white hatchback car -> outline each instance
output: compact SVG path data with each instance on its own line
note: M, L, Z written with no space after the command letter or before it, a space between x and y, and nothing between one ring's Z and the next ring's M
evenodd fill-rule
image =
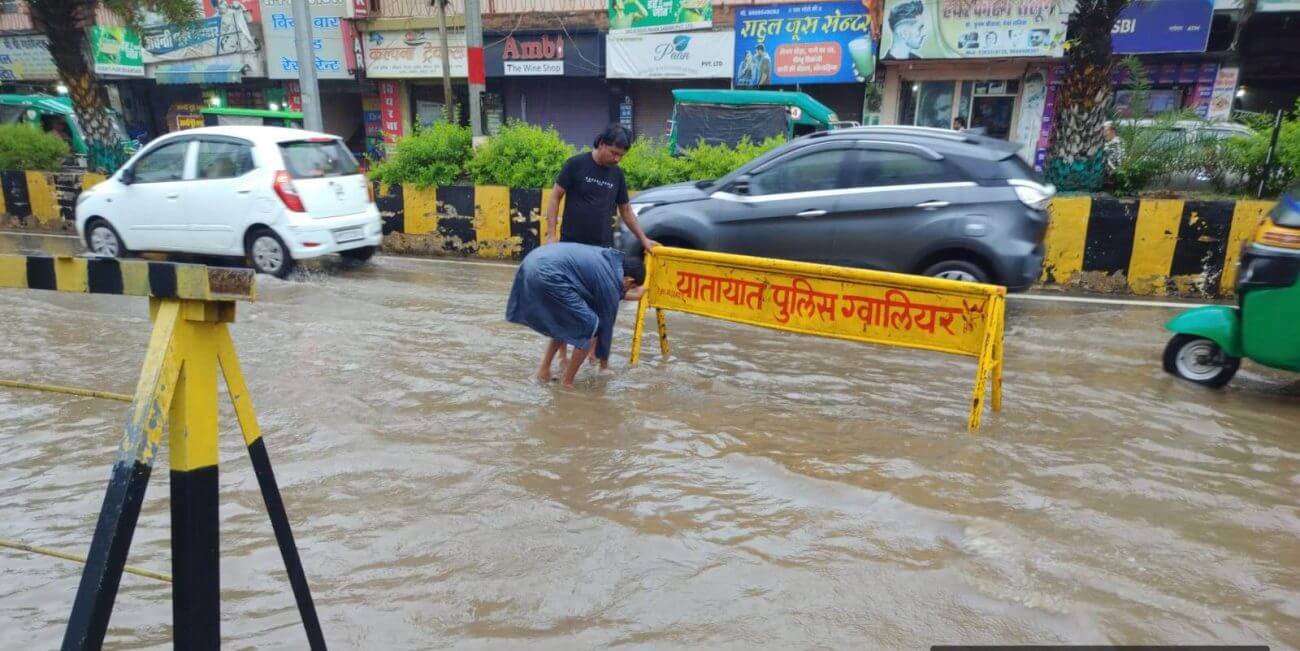
M226 256L244 256L258 272L285 277L297 261L334 253L363 262L373 255L382 239L382 225L371 185L342 141L335 136L293 129L255 126L197 128L161 136L131 158L116 174L77 197L76 230L94 254L118 257L133 251L174 252Z

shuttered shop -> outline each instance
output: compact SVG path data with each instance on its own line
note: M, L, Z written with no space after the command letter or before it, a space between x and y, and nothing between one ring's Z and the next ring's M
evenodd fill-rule
M600 78L565 78L517 78L504 80L503 93L507 118L521 120L534 125L554 127L566 141L577 146L590 145L596 135L610 120L610 96L604 80Z
M635 134L638 138L645 137L664 139L667 135L674 104L671 90L682 88L704 88L725 89L731 87L728 79L703 80L692 79L690 80L664 81L636 80L631 83L631 94L633 101L633 123Z

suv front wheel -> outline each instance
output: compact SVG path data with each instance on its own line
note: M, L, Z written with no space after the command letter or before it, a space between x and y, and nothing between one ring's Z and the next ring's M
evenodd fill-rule
M921 273L923 275L937 278L967 282L989 283L989 274L977 264L963 260L947 260L929 266Z

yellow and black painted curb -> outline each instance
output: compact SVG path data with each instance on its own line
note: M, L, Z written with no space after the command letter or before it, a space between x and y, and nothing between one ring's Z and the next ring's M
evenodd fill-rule
M1066 196L1053 199L1042 284L1095 291L1149 295L1226 296L1232 292L1239 249L1274 202L1247 200L1118 199L1101 196ZM488 186L442 186L424 189L376 183L376 198L384 223L384 248L390 252L415 255L453 255L500 259L519 259L545 240L543 213L550 190ZM30 172L0 172L0 188L3 192L0 223L41 230L71 230L77 194L102 180L103 176Z
M69 231L73 229L76 200L81 191L102 182L106 177L97 173L20 171L0 171L0 224L40 230L60 230Z
M1041 280L1044 284L1118 293L1212 297L1231 295L1236 278L1237 263L1241 249L1275 202L1250 200L1200 201L1173 199L1120 200L1115 198L1079 196L1054 198L1050 210L1051 219L1046 238L1046 258Z

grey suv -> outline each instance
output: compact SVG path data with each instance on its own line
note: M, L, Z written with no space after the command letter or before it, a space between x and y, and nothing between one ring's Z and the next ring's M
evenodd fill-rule
M663 186L635 195L632 205L647 235L665 245L758 256L789 259L1001 284L1013 291L1024 290L1038 279L1043 261L1048 202L1056 191L1016 155L1015 144L964 132L917 127L882 126L841 129L800 137L750 162L721 179ZM624 229L619 241L627 254L641 256L640 244Z

